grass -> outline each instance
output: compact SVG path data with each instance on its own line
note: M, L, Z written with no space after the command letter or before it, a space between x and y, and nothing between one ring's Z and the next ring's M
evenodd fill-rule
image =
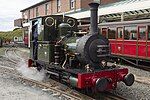
M16 30L5 32L1 32L0 30L0 38L5 39L3 40L9 41L13 40L13 39L15 36L20 37L22 36L22 31L24 30L20 29L14 29Z

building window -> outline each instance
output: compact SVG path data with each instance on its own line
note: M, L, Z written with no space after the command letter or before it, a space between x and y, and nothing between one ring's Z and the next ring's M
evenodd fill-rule
M38 6L36 9L36 17L39 16Z
M45 4L45 15L48 15L49 5L47 4Z
M57 12L60 12L61 10L61 1L59 0L57 0Z
M33 18L35 17L34 14L35 15L34 11L34 7L33 10Z
M70 9L74 9L75 7L75 0L70 0Z
M30 18L30 10L28 10L28 21Z

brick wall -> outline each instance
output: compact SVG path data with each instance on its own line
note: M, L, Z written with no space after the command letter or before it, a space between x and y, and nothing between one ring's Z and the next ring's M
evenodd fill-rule
M34 11L35 13L34 9L30 9L30 19L34 17L35 16Z
M52 0L51 3L52 7L51 5L51 9L52 13L50 14L54 14L57 13L57 0Z
M44 16L45 14L45 4L38 6L38 10L39 16Z
M89 9L89 5L87 5L93 1L94 0L81 0L81 8L84 9Z
M51 6L52 12L51 14L62 13L63 12L67 12L73 9L70 9L70 0L61 0L61 11L59 12L57 12L57 0L52 0L51 2L52 8ZM80 0L76 0L75 3L75 9L80 9L81 8L81 4Z
M101 0L101 5L103 5L116 2L121 0Z
M60 13L65 12L67 12L74 9L70 9L70 0L61 0L61 11L59 12L57 12L57 0L50 0L50 1L43 4L37 6L24 11L23 13L22 11L22 18L29 17L29 11L30 9L30 18L27 19L31 19L36 17L36 7L38 7L39 15L40 16L45 16L45 4L48 4L49 11L48 9L48 15ZM75 9L89 9L89 5L88 4L94 0L75 0ZM102 5L115 2L120 0L101 0L101 5Z
M87 5L93 1L95 0L81 0L81 8L84 9L89 9L89 5ZM100 5L104 5L112 3L119 1L121 0L99 0L100 4ZM80 0L76 0L78 1Z

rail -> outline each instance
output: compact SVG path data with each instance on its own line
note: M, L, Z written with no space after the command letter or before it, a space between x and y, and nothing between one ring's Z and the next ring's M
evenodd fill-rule
M36 86L40 88L42 88L43 91L52 91L52 95L56 96L57 94L57 97L62 98L68 98L64 100L92 100L94 99L90 97L81 93L66 86L68 88L62 89L59 88L64 86L64 85L60 83L55 81L56 80L51 80L52 82L53 83L49 82L44 82L38 81L31 79L25 77L21 75L22 74L18 72L16 68L10 67L3 65L4 66L0 66L1 68L1 72L3 68L4 69L6 70L3 73L8 75L14 78L15 79L21 80L19 81L21 82L32 85L32 86ZM12 49L13 50L17 49L16 48L14 49L12 47L8 48L5 52L5 55L9 58L8 60L12 63L17 64L17 61L11 58L8 53L12 53ZM14 55L17 56L17 55L18 54ZM10 50L11 52L9 52Z
M134 65L134 67L142 69L148 71L150 71L150 67L148 66L142 65L138 65L134 63L133 62L126 59L122 57L121 58L121 59L133 65Z
M11 75L11 77L18 79L22 82L27 84L31 84L32 86L36 86L42 88L43 91L52 91L52 95L56 96L60 98L68 98L70 100L94 100L92 96L86 95L79 92L68 87L64 89L57 88L57 87L61 87L61 86L63 87L64 85L60 83L55 81L56 80L51 80L54 82L52 83L48 82L44 82L38 81L31 79L25 77L20 74L18 74L16 75L15 71L18 71L14 68L12 68L5 66L0 66L0 67L4 69L9 70L8 73L6 70L4 73L7 74ZM105 99L103 100L126 100L126 99L122 97L108 92L103 92L105 93L101 93L99 94L103 95L103 99L101 100ZM6 55L8 55L7 57L11 58L8 53L12 53L8 51L13 51L15 56L20 56L16 53L16 48L14 49L11 47L6 50ZM16 64L17 64L16 60L15 62L14 59L8 59L12 62ZM13 71L14 74L10 73L9 71ZM19 57L17 58L21 59ZM96 96L95 99L97 99ZM102 97L98 98L99 99Z

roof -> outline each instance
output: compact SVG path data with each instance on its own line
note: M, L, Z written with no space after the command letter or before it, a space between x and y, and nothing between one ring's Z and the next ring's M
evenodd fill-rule
M126 12L135 11L141 10L150 9L150 5L148 4L150 4L150 0L124 0L119 2L118 2L102 6L100 6L98 10L98 14L99 16L111 14L120 13ZM67 14L67 16L73 17L79 19L86 18L90 17L90 10L86 10L88 11L84 11L76 13L71 14ZM146 11L149 12L150 12L149 10Z
M129 25L130 22L130 26L132 23L132 25L135 24L140 24L144 23L145 24L149 24L150 23L150 19L145 19L143 20L137 20L127 21L117 22L113 22L101 23L98 25L102 26L115 25L127 25L125 24Z
M35 7L45 3L51 1L49 0L42 0L42 1L35 4L22 10L19 12L23 12L27 10Z

